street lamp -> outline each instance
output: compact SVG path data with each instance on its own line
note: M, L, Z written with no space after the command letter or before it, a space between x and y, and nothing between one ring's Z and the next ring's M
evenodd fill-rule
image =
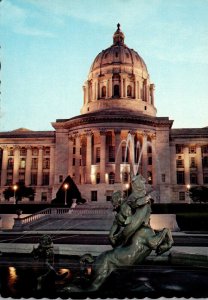
M16 204L16 192L18 188L19 187L15 184L14 186L13 184L14 196L14 204Z
M186 185L187 191L188 201L190 205L191 200L190 197L190 191L191 185L189 184Z
M65 193L65 199L64 204L66 207L67 203L67 191L69 187L69 184L65 183L63 187L64 187Z

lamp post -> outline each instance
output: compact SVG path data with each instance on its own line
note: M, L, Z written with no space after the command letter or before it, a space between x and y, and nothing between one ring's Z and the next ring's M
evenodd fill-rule
M69 184L65 183L63 187L64 187L65 193L65 197L64 204L66 207L67 203L67 191L69 187Z
M14 196L14 204L16 204L16 192L18 188L19 187L15 184L14 186L13 184Z
M190 196L190 191L191 185L189 184L186 185L187 190L187 194L189 205L191 201Z

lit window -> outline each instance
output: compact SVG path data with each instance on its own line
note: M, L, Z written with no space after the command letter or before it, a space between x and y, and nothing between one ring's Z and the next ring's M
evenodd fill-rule
M21 158L20 163L20 169L25 169L26 165L26 159L25 158Z

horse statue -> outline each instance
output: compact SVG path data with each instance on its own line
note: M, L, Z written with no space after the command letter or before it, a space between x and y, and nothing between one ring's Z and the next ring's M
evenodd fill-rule
M123 199L122 194L119 190L112 195L112 202L114 209L116 212L115 218L109 234L109 238L113 249L103 252L94 260L91 254L86 254L80 259L82 266L86 264L88 270L91 265L91 271L87 273L91 278L89 286L84 289L81 287L71 285L64 288L63 291L69 293L79 291L97 291L113 271L120 267L131 266L142 262L153 250L159 255L169 250L173 244L172 234L170 230L166 228L160 231L153 230L150 225L151 205L151 196L146 192L145 180L141 174L131 177L132 193L127 198Z

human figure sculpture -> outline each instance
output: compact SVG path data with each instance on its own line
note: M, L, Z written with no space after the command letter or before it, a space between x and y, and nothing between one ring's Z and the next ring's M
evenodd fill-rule
M173 241L170 230L165 228L160 231L155 231L150 227L151 204L151 197L147 194L145 186L145 179L140 174L131 178L132 189L132 193L125 199L122 198L122 193L119 191L115 192L112 197L112 203L116 212L115 219L110 231L109 238L113 248L100 254L91 265L92 271L92 280L90 286L84 291L94 291L98 290L112 272L120 267L130 266L143 261L150 254L152 250L155 250L158 255L163 253L171 248ZM80 288L70 286L64 289L69 292L76 291L80 291ZM84 258L86 262L93 261L90 254L85 254Z
M39 244L37 248L34 247L32 253L34 259L43 259L46 261L53 261L54 256L54 252L52 238L48 235L42 235L39 240Z

